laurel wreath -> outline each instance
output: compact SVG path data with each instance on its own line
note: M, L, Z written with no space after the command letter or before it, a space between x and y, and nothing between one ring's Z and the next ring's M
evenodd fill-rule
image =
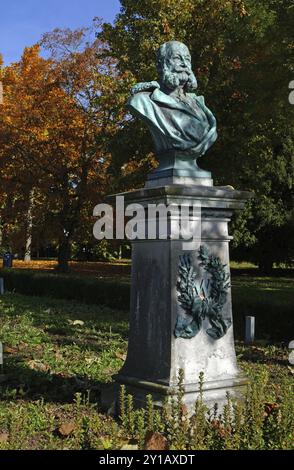
M179 275L177 284L178 300L186 315L178 315L175 331L175 337L190 338L195 336L201 329L203 320L207 318L211 324L211 328L207 329L206 333L215 340L223 337L227 332L232 323L231 318L225 318L223 314L223 308L227 300L228 289L230 288L230 275L225 269L227 265L223 264L219 258L209 253L208 249L201 245L198 252L199 265L210 275L209 282L209 295L205 294L204 283L203 279L200 285L200 289L197 287L196 274L191 262L191 256L187 254L180 256L179 271Z

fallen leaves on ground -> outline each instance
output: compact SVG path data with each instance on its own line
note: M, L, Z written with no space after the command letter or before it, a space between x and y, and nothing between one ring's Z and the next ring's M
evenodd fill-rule
M273 412L279 409L280 407L278 403L265 403L264 416L266 417L270 416Z
M77 326L83 326L84 324L84 322L80 320L76 320L72 322L72 325Z
M40 372L48 372L49 370L49 365L47 364L42 363L41 361L31 360L27 363L30 369Z
M8 442L9 438L9 434L5 432L0 432L0 444L3 444Z
M126 355L125 353L117 352L116 354L115 352L115 357L122 360L123 361L127 360L126 359Z
M136 444L126 444L122 446L121 449L122 450L129 451L138 450L138 445Z
M6 346L4 346L3 351L6 354L13 354L18 353L18 348L14 347Z
M144 450L168 450L168 443L166 438L160 434L161 433L149 431L146 435L144 445Z
M72 421L71 421L63 423L58 429L58 432L60 436L65 437L69 436L75 429L75 423Z

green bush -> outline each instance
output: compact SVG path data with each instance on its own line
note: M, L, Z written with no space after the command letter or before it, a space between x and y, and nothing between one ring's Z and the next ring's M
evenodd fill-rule
M135 410L133 396L126 393L126 389L122 385L119 398L120 408L119 415L121 424L129 438L135 439L142 450L146 447L146 440L152 435L159 439L166 449L178 450L293 450L294 412L293 391L290 387L282 392L277 393L272 403L267 403L265 390L268 383L268 375L263 373L258 374L248 387L244 400L233 400L227 392L227 402L221 411L216 403L212 410L205 405L203 397L204 374L199 375L200 392L193 411L189 417L188 409L184 403L184 380L183 371L179 372L178 392L174 397L164 403L162 409L155 409L151 395L146 396L146 408Z
M69 300L75 300L82 303L105 305L122 310L129 309L130 288L128 283L104 280L98 280L93 278L69 276L65 275L45 273L40 273L23 270L17 270L1 269L0 276L4 278L5 286L6 290L15 292L26 295L45 296Z

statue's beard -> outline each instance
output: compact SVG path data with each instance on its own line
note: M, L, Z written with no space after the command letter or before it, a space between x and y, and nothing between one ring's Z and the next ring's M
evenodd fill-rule
M169 89L173 90L179 87L183 87L185 91L190 92L198 88L197 80L194 74L191 70L187 71L187 70L179 72L172 72L169 68L165 67L162 72L161 80L164 86L165 86Z

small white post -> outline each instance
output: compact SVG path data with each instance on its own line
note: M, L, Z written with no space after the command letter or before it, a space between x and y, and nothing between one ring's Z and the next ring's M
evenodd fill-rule
M255 338L255 317L253 316L246 316L245 333L245 343L253 343Z
M0 278L0 295L3 295L4 293L4 279L2 278Z

